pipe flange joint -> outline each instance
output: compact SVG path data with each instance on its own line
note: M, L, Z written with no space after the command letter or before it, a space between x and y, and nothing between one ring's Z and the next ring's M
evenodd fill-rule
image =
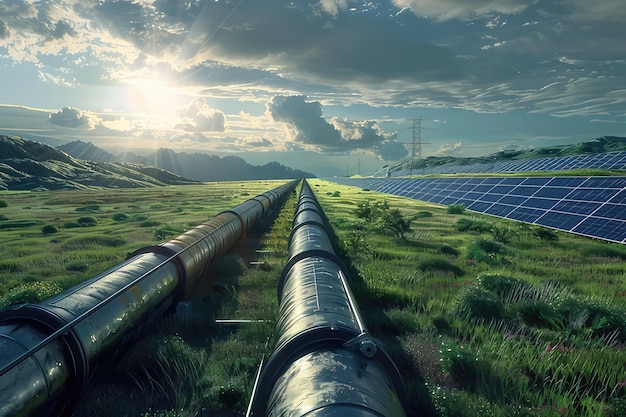
M366 333L361 333L361 334L343 344L346 349L353 350L357 350L367 358L371 358L375 356L378 350L378 347L374 340Z

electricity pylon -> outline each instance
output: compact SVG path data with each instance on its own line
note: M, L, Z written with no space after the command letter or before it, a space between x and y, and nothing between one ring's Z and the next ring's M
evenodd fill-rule
M422 144L431 144L422 142L421 133L421 125L422 117L412 119L412 129L413 133L412 150L412 156L409 176L412 176L412 173L415 159L416 151L417 149L418 161L418 165L421 166L422 164Z

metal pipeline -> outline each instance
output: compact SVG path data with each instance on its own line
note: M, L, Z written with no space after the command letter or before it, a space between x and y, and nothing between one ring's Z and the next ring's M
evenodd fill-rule
M259 372L247 414L248 417L271 416L275 417L326 416L406 416L402 405L405 401L404 383L396 366L377 340L368 333L349 286L349 271L334 251L328 233L330 229L323 212L308 184L304 180L289 240L289 257L279 282L278 295L280 304L274 352Z
M160 245L143 248L129 255L127 260L104 273L37 304L26 304L12 307L0 312L0 417L23 417L29 416L46 417L70 415L76 403L100 364L117 356L149 322L157 318L179 300L189 296L200 280L204 278L211 261L224 253L246 234L253 224L277 210L299 181L292 181L251 199Z

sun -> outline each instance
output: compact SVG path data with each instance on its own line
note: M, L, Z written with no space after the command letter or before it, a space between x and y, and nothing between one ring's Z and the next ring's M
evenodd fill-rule
M176 89L164 80L156 78L132 78L124 81L123 96L124 104L131 113L155 116L170 116L175 114L178 109L185 105L189 101L189 97L180 90Z

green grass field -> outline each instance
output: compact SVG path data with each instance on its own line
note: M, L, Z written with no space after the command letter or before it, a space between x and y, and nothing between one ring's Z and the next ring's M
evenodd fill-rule
M626 262L626 247L407 199L318 180L309 181L336 232L338 252L353 268L354 292L370 331L381 340L401 371L410 393L410 416L626 416ZM221 285L203 299L199 307L203 318L183 325L166 316L120 363L113 375L94 388L78 409L75 416L216 415L245 411L260 357L271 354L274 323L277 313L276 284L286 258L287 239L296 200L294 194L260 243L261 265L240 277L238 283ZM0 306L38 301L122 262L129 251L164 241L257 194L277 186L278 182L261 181L133 190L76 191L0 194L7 207L0 208ZM234 327L213 323L214 318L263 320Z

